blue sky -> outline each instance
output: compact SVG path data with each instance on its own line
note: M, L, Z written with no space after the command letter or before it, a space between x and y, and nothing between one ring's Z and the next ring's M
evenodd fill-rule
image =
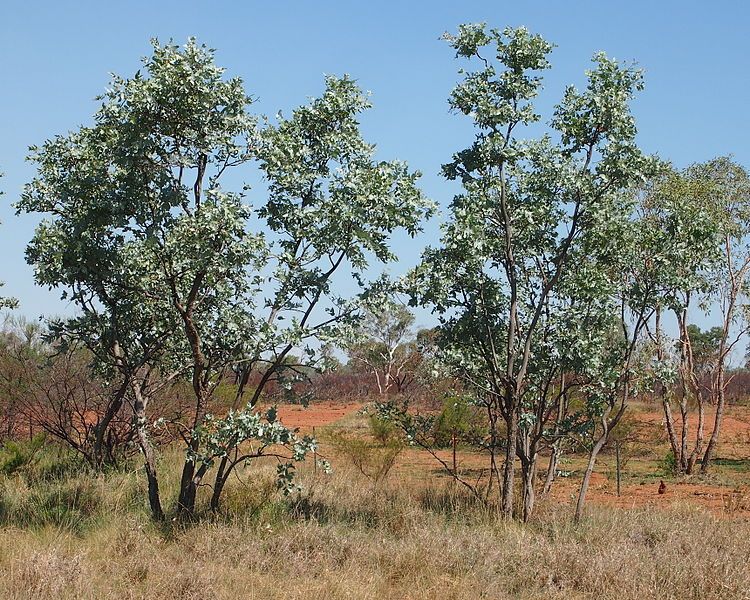
M6 173L0 184L5 195L0 198L0 280L7 281L3 292L21 300L21 312L29 317L72 311L58 300L59 293L36 288L22 254L36 221L30 217L15 217L11 205L34 170L24 159L28 146L88 122L97 105L93 98L107 86L110 72L131 76L139 67L139 58L149 52L149 38L182 42L190 35L217 49L217 62L245 80L247 91L258 98L253 111L271 115L280 109L286 111L320 93L324 74L352 74L372 95L374 109L362 119L366 138L378 145L379 158L402 158L423 172L422 188L443 207L456 191L438 176L440 165L471 140L471 130L464 118L449 114L446 98L457 79L458 64L439 34L464 22L485 21L496 27L524 25L557 45L539 107L545 118L567 83L581 84L592 53L601 49L620 60L635 60L646 70L646 89L634 104L641 146L681 166L727 153L750 167L747 108L750 104L750 79L747 66L747 32L750 25L750 5L741 1L534 1L395 2L293 1L196 2L188 1L69 2L5 1L0 12L0 171ZM425 235L414 241L398 238L395 245L403 261L397 272L415 263L423 246L436 240L438 220L427 225Z

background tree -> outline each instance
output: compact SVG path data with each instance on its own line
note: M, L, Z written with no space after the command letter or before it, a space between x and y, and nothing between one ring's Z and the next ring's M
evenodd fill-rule
M703 330L697 325L691 323L687 325L687 333L690 339L696 370L700 374L705 374L710 371L711 365L715 361L718 354L723 334L723 327L716 326Z
M356 340L345 348L350 360L359 367L363 367L374 376L379 395L388 395L391 391L401 395L414 381L418 365L421 361L416 338L411 331L415 318L407 308L393 301L389 301L368 310L364 315L356 331Z
M7 435L11 437L28 429L29 436L41 430L56 440L71 448L95 468L104 465L114 466L131 452L133 435L132 420L124 414L109 428L101 448L103 455L101 462L95 451L96 429L112 394L91 369L90 358L83 350L61 350L45 338L45 330L37 323L30 323L20 318L7 320L0 334L0 394L7 424Z
M706 473L715 454L719 441L726 400L726 389L730 379L727 374L733 351L750 330L750 321L748 317L748 276L750 272L750 246L747 239L750 234L750 178L744 168L727 158L719 158L696 167L702 176L711 181L713 194L709 208L718 224L721 254L715 270L709 280L712 285L714 299L721 317L721 333L712 371L712 399L716 409L712 430L701 464L701 472Z
M665 380L657 381L655 389L663 404L665 424L678 472L691 475L698 460L705 456L704 435L706 404L716 404L717 411L711 439L718 440L726 379L726 365L731 352L747 330L743 317L744 280L748 266L746 245L747 225L747 176L741 168L727 159L720 158L679 171L669 169L649 183L640 199L641 217L650 224L649 236L658 240L654 246L663 258L661 296L656 313L652 336L657 361L664 364ZM722 325L703 332L690 321L690 313L697 308L705 315L713 309L722 315ZM677 325L676 356L671 356L672 340L664 333L662 324L664 313L671 313ZM675 422L671 406L676 402L679 409L679 423ZM695 406L696 419L694 433L691 411L691 400Z

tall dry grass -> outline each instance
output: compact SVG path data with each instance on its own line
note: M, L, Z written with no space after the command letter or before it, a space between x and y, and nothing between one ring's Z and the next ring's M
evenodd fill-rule
M499 521L492 510L477 506L450 485L417 489L395 480L375 486L342 464L332 476L303 472L304 493L288 499L280 498L273 489L273 465L265 464L248 471L231 483L221 515L204 514L198 523L155 525L149 521L143 502L141 474L136 471L93 476L83 471L58 478L37 479L15 474L0 481L0 599L138 598L161 599L337 599L500 598L695 599L750 598L750 522L717 518L688 506L666 511L592 509L584 524L572 525L569 509L543 504L536 519L527 526ZM166 500L173 499L177 483L167 478L163 484ZM178 462L179 456L168 456L164 460Z

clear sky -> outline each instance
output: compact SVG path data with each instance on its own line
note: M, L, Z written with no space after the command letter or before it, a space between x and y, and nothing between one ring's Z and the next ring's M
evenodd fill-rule
M544 117L567 83L581 83L591 55L600 49L621 60L635 60L646 70L646 88L635 104L640 146L682 166L728 153L750 167L748 111L750 92L747 57L750 4L743 1L650 0L590 1L407 1L281 0L191 1L3 1L0 7L0 171L6 173L0 184L6 195L0 197L0 280L7 281L3 293L19 298L22 313L30 317L72 311L58 300L59 293L36 288L22 254L36 221L29 217L15 217L11 205L34 170L24 161L28 146L88 123L97 106L94 97L105 89L111 72L131 76L139 67L139 58L150 52L149 38L182 42L190 35L217 49L217 62L245 80L247 91L259 99L252 109L265 115L288 110L321 91L323 74L350 74L372 93L374 108L362 121L367 140L378 144L380 158L402 158L423 172L423 190L444 207L456 190L438 176L440 165L471 140L471 132L464 118L449 114L446 98L457 78L453 52L437 38L446 30L454 31L458 23L484 21L496 27L524 25L556 44L540 105ZM437 219L416 242L399 238L395 244L404 266L413 266L423 246L436 240Z

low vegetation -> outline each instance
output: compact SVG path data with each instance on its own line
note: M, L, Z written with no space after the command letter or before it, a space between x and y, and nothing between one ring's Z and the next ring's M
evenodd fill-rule
M745 520L718 516L685 504L664 510L593 508L582 523L573 525L569 509L543 502L528 525L505 521L443 478L427 486L406 485L397 479L374 488L342 455L335 473L329 476L306 467L300 478L304 491L285 498L275 493L275 470L270 463L256 471L250 483L229 482L222 512L204 516L199 523L153 522L142 499L144 482L139 472L126 470L95 475L79 463L79 472L60 468L54 477L41 463L1 478L0 533L0 596L7 599L122 598L174 599L287 598L540 598L665 599L746 598L750 583L745 557L750 553L750 524ZM164 478L163 497L176 500L180 482ZM160 460L179 465L180 455L171 451ZM207 494L198 504L207 511Z

